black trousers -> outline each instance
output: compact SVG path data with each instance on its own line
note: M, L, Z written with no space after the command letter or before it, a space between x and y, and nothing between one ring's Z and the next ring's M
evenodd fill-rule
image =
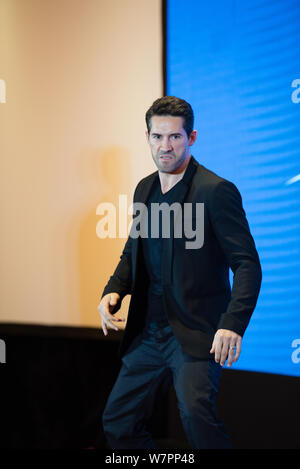
M112 449L150 449L155 448L154 442L145 425L152 413L154 404L161 384L171 373L176 394L183 427L187 438L192 448L197 449L218 449L231 448L231 444L223 424L218 415L216 401L222 367L213 360L200 360L184 353L180 344L174 336L170 325L162 328L155 323L150 323L136 340L133 348L123 356L121 370L109 397L103 415L103 428L109 444Z

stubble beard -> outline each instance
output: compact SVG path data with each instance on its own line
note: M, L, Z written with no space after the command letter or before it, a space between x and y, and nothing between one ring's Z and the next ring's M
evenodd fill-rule
M162 165L164 164L160 162L159 157L160 156L155 156L152 154L153 159L157 168L159 172L168 174L176 171L183 163L189 156L186 150L179 158L173 161L172 165L168 166ZM174 155L170 155L174 158L175 158Z

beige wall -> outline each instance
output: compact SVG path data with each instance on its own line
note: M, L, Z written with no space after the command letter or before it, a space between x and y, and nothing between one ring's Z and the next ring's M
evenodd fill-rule
M96 214L97 205L105 201L117 203L119 193L132 197L134 188L140 178L155 170L145 139L144 113L153 100L162 94L161 49L161 11L160 0L0 0L0 78L6 82L6 103L0 103L1 203L1 272L0 321L68 325L101 326L97 308L104 285L115 267L125 239L99 239L96 234L96 226L100 216ZM121 313L126 314L128 296Z

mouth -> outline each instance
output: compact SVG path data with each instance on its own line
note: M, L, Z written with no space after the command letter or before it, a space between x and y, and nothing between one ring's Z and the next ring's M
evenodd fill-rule
M170 155L161 155L159 158L162 160L168 160L172 159L172 156Z

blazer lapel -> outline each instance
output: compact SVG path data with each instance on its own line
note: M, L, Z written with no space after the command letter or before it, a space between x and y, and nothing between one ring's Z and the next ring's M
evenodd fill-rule
M170 231L170 238L164 238L163 241L162 269L162 281L164 285L170 285L173 280L172 276L173 270L173 262L174 240L174 226L176 223L176 217L173 224L171 222ZM187 195L191 185L191 182L197 168L198 164L192 156L190 161L183 177L182 180L184 184L184 188L181 192L176 202L182 205Z
M145 184L143 184L139 192L136 196L136 200L133 202L137 202L145 204L145 209L150 192L155 181L158 176L158 171L154 172L156 173L151 174ZM138 256L142 249L140 236L137 238L132 239L132 267L133 271L132 272L133 284L135 284L136 270L137 266ZM146 215L145 210L141 216L143 217Z

